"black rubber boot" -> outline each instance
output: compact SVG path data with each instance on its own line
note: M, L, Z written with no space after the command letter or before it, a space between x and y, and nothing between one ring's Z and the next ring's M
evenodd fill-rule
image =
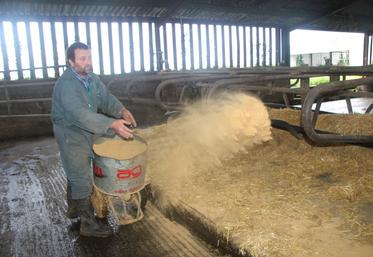
M76 204L81 221L80 228L80 235L90 237L108 237L112 235L113 233L110 227L96 219L95 215L94 214L94 209L90 201L89 197L84 199L74 200Z
M79 217L77 208L75 202L72 198L71 187L68 182L67 189L67 203L68 209L67 207L66 217L70 219L75 219Z

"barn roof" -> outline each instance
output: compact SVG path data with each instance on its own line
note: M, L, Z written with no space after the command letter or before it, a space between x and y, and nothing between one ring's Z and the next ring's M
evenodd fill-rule
M243 0L116 0L86 0L80 1L64 0L38 0L28 1L22 0L16 1L1 1L0 18L5 19L43 18L47 19L56 18L70 19L105 18L112 19L143 18L163 20L203 21L209 23L223 23L244 24L260 26L285 27L292 29L311 29L340 31L373 32L373 1L369 0Z

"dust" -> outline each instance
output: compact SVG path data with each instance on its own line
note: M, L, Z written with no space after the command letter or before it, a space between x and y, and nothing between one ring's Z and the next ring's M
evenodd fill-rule
M272 140L255 133L248 136L249 146L251 137L261 138L263 143L246 147L242 138L238 136L238 142L229 137L229 141L238 144L237 148L224 145L226 141L216 140L214 144L200 146L199 142L204 140L203 134L207 143L211 141L210 137L219 137L213 123L209 123L207 132L204 128L187 131L188 125L177 127L184 123L182 119L173 121L166 125L153 128L148 134L148 140L152 153L149 153L152 184L159 186L163 179L162 189L169 187L168 194L201 213L215 225L220 234L239 248L255 257L270 256L283 257L287 256L308 257L342 257L353 256L364 257L373 256L373 166L372 149L350 145L344 145L329 147L318 147L297 139L285 131L272 129L271 134ZM317 125L317 129L347 133L372 134L372 115L358 116L330 115L320 116ZM270 118L283 120L294 125L300 125L300 111L268 109ZM249 113L256 108L253 104L241 105L237 103L235 111L244 110ZM168 160L172 163L168 170L152 170L164 166ZM209 116L201 111L195 111L203 119L209 120ZM156 150L164 154L164 159L159 164ZM227 103L227 108L220 104L224 111L235 103ZM248 124L260 130L259 126ZM185 149L183 144L190 145ZM227 147L227 151L219 152ZM162 148L169 145L170 149ZM178 173L184 168L183 173Z
M238 153L247 152L248 148L271 139L270 121L268 113L263 103L256 97L241 93L225 94L221 95L213 101L201 101L187 107L179 117L172 119L166 124L138 132L148 141L148 170L153 184L159 186L171 198L178 198L180 190L186 180L197 178L208 171L221 167L222 161L230 158Z

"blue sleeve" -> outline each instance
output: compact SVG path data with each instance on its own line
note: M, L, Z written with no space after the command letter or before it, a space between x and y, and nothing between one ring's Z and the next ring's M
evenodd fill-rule
M99 107L102 111L104 113L108 115L116 118L120 118L121 116L121 111L124 107L122 103L113 95L112 95L104 84L97 78L95 78L96 82L98 84L101 97L101 102Z
M91 109L89 107L82 90L79 90L75 83L73 83L70 81L61 81L59 87L60 91L59 100L64 110L64 115L66 119L74 125L82 129L95 134L108 135L112 135L114 134L113 130L109 128L114 119L106 116L102 114L98 113Z

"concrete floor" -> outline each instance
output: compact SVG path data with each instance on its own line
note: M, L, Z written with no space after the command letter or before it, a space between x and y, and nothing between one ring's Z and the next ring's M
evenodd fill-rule
M113 237L105 239L86 238L79 236L78 232L70 229L70 222L64 215L66 210L65 191L65 178L59 159L57 148L53 138L42 138L26 141L8 141L0 144L0 257L41 256L45 257L74 256L92 257L107 256L115 257L124 256L144 257L149 256L169 257L182 256L222 256L218 251L190 233L186 228L166 218L152 204L148 202L143 220L131 225L117 227L116 233Z

